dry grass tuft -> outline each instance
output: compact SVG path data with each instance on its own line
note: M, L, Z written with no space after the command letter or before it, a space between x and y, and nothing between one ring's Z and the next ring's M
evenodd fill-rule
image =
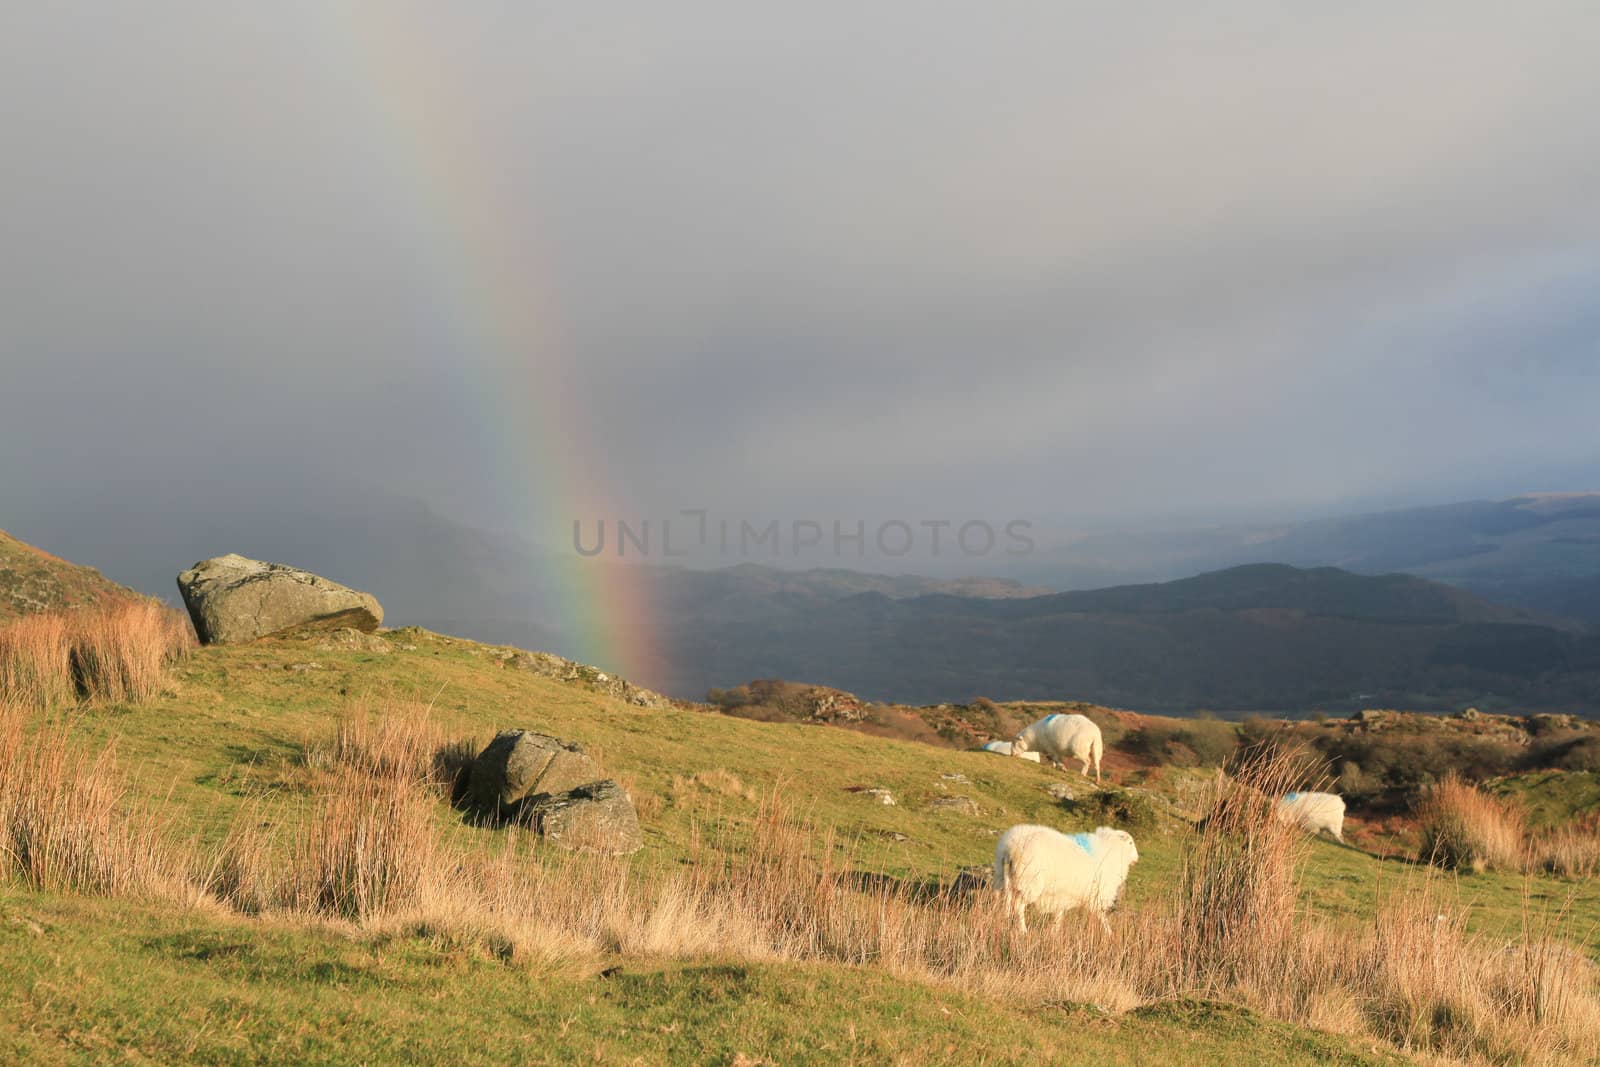
M1427 789L1417 807L1417 816L1422 839L1419 857L1423 862L1446 868L1479 872L1489 869L1519 871L1525 869L1527 832L1524 814L1514 802L1493 797L1451 774Z
M739 799L755 804L760 798L758 791L748 785L735 773L725 768L696 772L689 776L674 775L669 782L669 791L676 800L691 799L698 793Z
M359 776L421 785L451 793L481 747L473 739L460 740L437 721L432 706L415 700L375 704L368 698L352 700L340 721L333 743L307 746L307 762L314 767L330 767Z
M11 873L35 888L109 895L148 896L170 888L185 878L185 862L180 850L170 845L166 828L152 810L132 804L112 747L91 755L73 741L70 723L54 722L30 726L28 712L14 705L0 704L0 871Z
M165 666L186 655L193 647L192 631L186 617L158 603L146 600L117 600L72 613L68 618L71 637L73 675L78 691L92 702L144 702L160 692Z
M0 700L26 706L45 708L71 704L77 697L72 674L67 619L63 614L36 614L22 617L0 629Z
M1373 1033L1408 1051L1425 1051L1467 1062L1567 1063L1592 1062L1600 1053L1600 1000L1596 996L1596 967L1581 952L1541 931L1530 931L1518 942L1498 945L1466 933L1466 911L1447 898L1438 884L1430 880L1381 904L1374 935L1353 953L1340 977L1344 985L1367 991L1367 1019Z
M639 784L635 776L625 773L618 773L613 776L623 788L632 803L641 822L651 822L659 815L665 806L666 800L661 794Z
M1530 867L1535 870L1569 878L1591 878L1600 875L1600 814L1591 814L1585 818L1542 834L1530 846Z
M361 920L412 906L434 875L441 845L426 800L402 780L363 780L353 776L322 799L294 848L288 872L288 896L296 907L315 913Z
M186 617L152 600L113 599L68 612L27 616L0 629L0 699L38 708L64 707L80 700L99 703L142 702L159 693L167 666L186 655L194 646L193 632Z
M1179 934L1177 959L1185 986L1264 981L1283 966L1283 955L1293 940L1298 883L1295 869L1304 849L1302 835L1274 814L1273 799L1289 791L1298 779L1294 755L1265 753L1247 763L1233 779L1219 775L1209 814L1192 841L1180 874L1175 905Z

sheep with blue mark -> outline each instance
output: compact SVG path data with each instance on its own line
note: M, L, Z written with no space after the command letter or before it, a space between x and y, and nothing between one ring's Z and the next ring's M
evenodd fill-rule
M1279 818L1296 825L1305 832L1314 835L1325 831L1342 844L1342 826L1345 813L1345 802L1338 795L1321 792L1289 792L1279 802L1276 809Z
M1065 834L1044 826L1027 824L1010 827L997 842L994 864L994 884L1021 932L1027 932L1025 913L1029 907L1052 918L1058 927L1066 913L1082 906L1095 914L1107 932L1111 929L1105 915L1114 907L1128 877L1130 867L1139 860L1136 844L1129 833L1102 825L1091 833Z
M1011 755L1021 757L1035 751L1064 769L1064 759L1071 758L1080 761L1082 773L1087 777L1092 762L1096 782L1101 780L1100 764L1103 751L1103 738L1099 727L1088 717L1078 714L1064 714L1056 713L1030 724L1018 733L1012 742Z

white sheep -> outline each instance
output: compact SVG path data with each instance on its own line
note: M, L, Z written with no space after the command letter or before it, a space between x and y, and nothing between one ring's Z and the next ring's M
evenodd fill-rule
M1023 756L1036 751L1064 768L1063 761L1068 757L1081 761L1083 774L1087 776L1092 762L1096 782L1101 780L1100 766L1103 749L1103 741L1100 728L1084 715L1056 713L1048 716L1026 727L1016 735L1011 748L1012 756Z
M1081 906L1093 912L1107 931L1111 930L1104 914L1114 906L1128 876L1130 866L1140 858L1133 838L1126 832L1102 825L1092 833L1064 834L1044 826L1023 824L1011 827L998 839L994 864L994 883L1016 920L1019 931L1026 932L1025 911L1031 905L1044 914L1053 916L1058 927L1065 913Z
M980 750L1007 756L1012 756L1012 742L994 740L984 744ZM1027 759L1037 763L1042 760L1038 752L1027 752L1021 754L1021 758Z
M1318 792L1292 792L1285 795L1277 806L1277 815L1285 821L1292 822L1306 832L1314 835L1324 831L1342 843L1342 827L1345 811L1345 803L1342 798L1334 794Z

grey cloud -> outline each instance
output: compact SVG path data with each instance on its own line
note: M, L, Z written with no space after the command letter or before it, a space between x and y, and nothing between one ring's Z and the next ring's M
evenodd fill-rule
M1592 136L1600 17L1583 4L1358 5L1319 10L1250 3L1134 12L1098 5L526 5L157 3L123 11L26 7L0 44L3 138L0 444L9 507L43 510L72 487L129 477L257 478L272 486L359 481L558 542L569 518L541 493L537 467L571 465L641 514L690 505L791 515L1006 513L1102 516L1328 508L1342 501L1515 492L1537 477L1581 477L1600 456L1592 292L1600 274L1600 140ZM522 437L550 450L554 429L509 433L495 422L552 419L538 391L556 378L592 455L505 454ZM489 322L505 300L524 302L541 329L524 371L508 371Z

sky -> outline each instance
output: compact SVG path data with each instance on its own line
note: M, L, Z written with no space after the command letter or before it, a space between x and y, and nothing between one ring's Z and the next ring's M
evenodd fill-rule
M1066 525L1301 515L1600 485L1600 10L1587 3L1262 4L888 3L233 3L153 1L141 5L13 4L0 39L0 528L90 531L109 547L132 500L163 502L139 537L215 512L382 492L467 522L560 544L574 518L669 516L684 508L789 520L1028 518Z

